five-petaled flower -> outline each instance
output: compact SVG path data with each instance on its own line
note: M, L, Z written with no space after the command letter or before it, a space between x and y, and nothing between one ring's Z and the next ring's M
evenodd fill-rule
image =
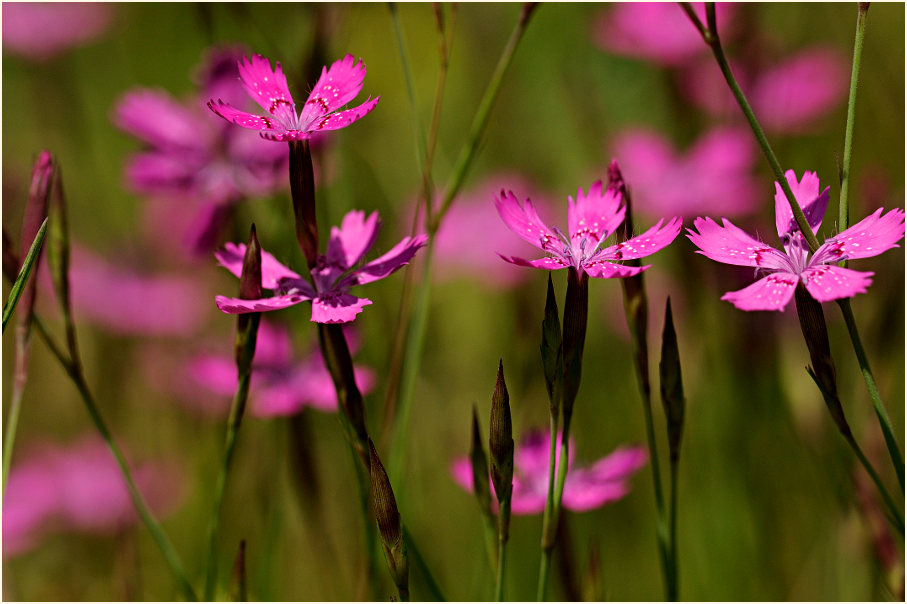
M259 55L253 55L251 60L244 58L239 64L240 79L246 91L270 116L259 116L239 110L221 100L210 100L207 104L210 109L225 119L246 128L262 131L260 136L275 141L288 141L308 139L313 133L323 130L335 130L345 127L373 110L381 97L370 98L357 107L340 111L341 107L353 100L361 90L366 71L361 59L354 64L354 56L349 54L331 65L330 69L323 68L322 74L299 113L289 91L286 77L278 61L273 72L269 60Z
M769 273L746 288L724 294L721 299L729 301L741 310L783 310L789 302L798 283L802 283L813 298L820 302L849 297L865 292L871 282L872 272L861 272L836 266L838 261L875 256L893 247L904 235L904 212L896 208L883 215L882 207L852 227L828 238L811 256L806 242L795 221L786 197L776 181L775 207L777 231L784 247L784 252L768 246L751 237L724 218L722 227L710 218L696 218L694 225L698 232L688 229L688 237L699 249L699 253L719 262L736 265L754 267ZM815 172L805 172L798 184L794 170L788 170L785 175L814 235L818 230L829 202L829 187L819 193L819 180Z
M605 504L622 498L630 491L629 480L647 461L646 448L635 446L621 447L597 461L590 467L574 467L572 462L575 457L575 444L571 438L568 442L568 469L563 492L563 507L575 512L583 512L599 508ZM531 515L541 513L545 508L548 487L549 453L551 437L549 431L531 431L514 451L513 491L511 512L516 515ZM455 481L467 490L473 491L473 477L471 464L468 458L456 459L451 466L451 472ZM558 434L557 463L560 463L560 442L563 434Z
M352 321L371 301L365 298L358 298L348 292L352 286L376 281L388 276L408 263L427 240L427 235L405 237L384 255L360 266L356 267L376 241L380 224L377 211L366 218L364 211L354 210L346 214L340 227L332 227L326 255L318 255L315 267L311 271L312 283L280 263L269 253L262 251L262 287L276 292L272 297L250 300L217 296L215 301L222 312L233 314L277 310L309 300L313 303L311 321L321 323L344 323ZM220 264L239 278L246 245L228 243L224 249L215 254Z
M672 242L680 232L681 218L675 217L662 228L663 219L645 233L626 241L603 247L606 240L624 221L625 211L620 194L609 188L603 191L601 180L590 186L588 196L579 188L576 201L568 196L568 220L569 237L556 227L549 227L541 220L529 199L521 206L512 191L502 191L495 199L495 205L500 216L510 229L526 241L548 253L547 257L535 260L500 255L504 260L518 265L551 270L572 267L595 278L627 277L637 274L650 266L633 266L617 264L611 261L643 258L660 250Z

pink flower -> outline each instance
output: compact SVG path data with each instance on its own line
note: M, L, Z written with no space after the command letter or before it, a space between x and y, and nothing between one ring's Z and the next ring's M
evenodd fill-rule
M621 54L652 60L667 66L676 66L700 54L707 53L708 49L701 36L682 9L674 3L646 2L628 2L615 4L595 20L593 35L596 44L602 49ZM733 4L719 3L716 7L716 16L723 39L728 39L729 33L724 23L731 19L736 8ZM701 20L705 23L705 13L702 3L696 3L694 7Z
M309 300L313 301L311 321L322 323L344 323L352 321L372 301L349 294L350 287L383 279L407 264L427 241L427 236L405 237L389 251L376 259L357 267L376 241L380 224L377 211L366 218L364 211L354 210L345 215L340 228L332 227L326 254L318 257L316 267L310 270L314 286L280 263L269 253L262 251L262 288L275 291L275 296L254 300L216 296L216 303L223 312L233 314L277 310ZM241 273L245 245L228 243L224 249L215 254L220 264L238 277Z
M849 73L848 62L837 50L821 47L812 47L794 56L774 62L774 67L758 72L738 62L732 62L732 69L763 128L770 132L789 135L809 132L818 120L837 107L845 99ZM734 117L740 116L740 110L721 73L713 62L705 61L688 70L681 81L681 89L690 100L712 115Z
M495 199L495 205L501 218L511 230L526 241L548 253L547 257L535 260L527 260L517 257L500 256L505 260L516 265L552 270L570 267L596 278L628 277L647 269L650 265L637 267L617 264L610 261L641 258L659 251L670 243L679 233L682 221L675 216L663 229L661 220L645 233L624 242L602 247L607 238L620 226L624 219L625 208L621 203L620 194L610 189L603 191L601 181L597 181L590 188L588 196L579 188L576 202L568 196L568 237L556 227L549 227L541 220L529 199L521 206L513 192L503 190Z
M101 34L109 25L112 15L113 5L108 3L32 2L2 3L2 36L3 46L14 53L39 61L47 60L74 46L87 42Z
M150 148L134 155L127 165L126 176L129 187L137 192L196 206L196 217L191 225L192 247L198 253L206 253L220 243L219 234L229 207L245 198L266 195L285 186L288 160L286 151L248 134L238 131L204 110L198 96L181 103L162 90L137 89L127 93L116 103L112 120L117 126L147 144ZM216 93L238 103L248 99L238 82L237 59L243 55L239 49L223 49L210 52L202 67L200 83L202 99Z
M564 507L578 513L596 509L607 503L621 499L629 492L628 479L645 464L648 455L643 447L620 448L586 468L575 468L572 464L575 454L575 443L570 439L568 469L565 481L562 502ZM534 515L544 511L548 486L550 433L546 431L534 431L529 434L514 452L514 467L512 513L518 515ZM451 465L451 472L456 482L470 492L474 489L471 464L468 458L460 458ZM560 449L558 445L558 464Z
M293 363L290 338L287 329L262 321L258 332L250 397L250 411L253 416L264 418L295 415L307 405L322 411L332 412L337 410L337 399L335 387L320 355L316 352L301 363ZM237 386L237 372L234 359L228 356L199 355L189 363L188 372L194 381L221 396L226 413L229 397L235 393ZM363 394L370 392L375 385L376 377L372 370L362 367L354 367L356 382Z
M904 212L897 208L882 216L882 207L855 225L829 238L810 256L808 246L797 226L785 196L776 181L776 228L786 251L781 252L754 239L724 218L722 227L709 218L697 218L694 223L699 232L688 229L688 237L700 249L699 253L719 262L760 269L769 274L744 289L727 293L721 297L743 310L783 310L789 302L798 283L802 283L813 298L820 302L849 297L865 292L871 281L872 272L860 272L836 266L838 261L875 256L893 247L904 235ZM819 181L815 173L806 171L798 184L794 171L786 171L787 180L814 233L818 231L829 201L829 187L819 194Z
M626 180L631 184L635 212L659 215L672 213L687 215L718 213L739 214L751 211L757 203L757 184L750 172L756 159L756 148L751 133L741 129L723 128L712 130L701 137L684 153L678 154L664 137L654 132L639 130L627 131L620 135L614 144L615 152L621 159L621 167Z
M111 263L82 246L73 245L70 270L70 293L74 314L119 334L188 335L198 328L206 314L204 308L204 289L196 280L170 274L142 274L129 267L123 260ZM41 268L42 292L52 292L49 270ZM43 296L46 301L50 296Z
M88 436L69 446L46 443L27 454L26 459L11 469L3 503L3 556L14 556L36 547L42 535L54 528L96 534L111 534L136 521L137 517L118 466L105 443L96 437ZM151 506L159 513L172 511L180 496L174 477L174 467L157 464L144 464L134 468L135 481Z
M287 141L308 139L313 133L324 130L336 130L347 126L373 110L380 98L370 99L358 107L341 111L341 107L353 100L361 90L366 71L361 59L354 65L354 56L349 54L333 63L330 69L323 68L322 74L299 114L289 91L286 78L278 61L273 72L269 60L254 54L250 60L244 59L239 65L240 78L246 91L271 117L259 116L241 111L219 99L208 101L208 107L226 120L246 128L262 131L261 136L274 141Z

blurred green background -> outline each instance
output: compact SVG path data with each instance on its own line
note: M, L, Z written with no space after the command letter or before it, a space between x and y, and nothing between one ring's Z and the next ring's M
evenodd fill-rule
M804 367L809 361L792 306L785 313L745 313L718 299L736 285L730 269L698 256L684 236L653 260L649 281L669 284L650 292L650 349L655 373L666 293L673 297L688 406L680 473L679 541L681 596L690 600L858 600L891 598L853 492L854 457L840 439ZM3 226L17 238L32 163L40 149L51 149L63 170L73 237L110 259L127 256L154 270L158 251L138 236L145 200L124 188L123 161L140 146L109 121L114 100L132 87L159 87L180 98L195 93L190 74L211 45L236 42L283 64L298 102L312 84L301 73L313 45L316 12L328 13L327 61L351 53L365 60L368 70L361 97L382 95L376 111L334 137L326 153L334 178L319 190L321 236L351 208L378 209L385 223L380 245L386 250L403 231L420 181L411 111L390 13L386 4L115 4L113 24L100 38L50 60L36 63L4 51L2 80ZM547 424L547 403L538 354L546 275L540 273L511 291L491 291L475 279L434 284L426 340L416 391L406 469L398 497L401 515L449 600L488 600L492 585L476 503L449 478L449 463L468 451L471 405L478 405L485 435L497 361L503 357L516 435ZM683 148L715 122L680 101L665 67L601 50L591 41L591 24L606 4L549 4L537 9L508 73L464 189L499 171L521 172L557 202L552 218L563 227L567 196L605 176L611 141L624 127L651 126ZM303 421L320 483L315 505L321 519L300 503L290 420L249 419L244 423L224 505L220 552L222 586L241 538L246 540L251 598L262 600L345 600L354 598L362 532L352 466L335 416L306 409ZM79 333L88 379L116 436L137 459L175 460L181 469L181 503L163 522L192 577L202 583L204 533L225 425L187 410L157 384L179 378L142 369L149 353L178 358L204 341L219 342L228 355L235 320L217 311L213 297L234 292L237 282L212 260L192 267L210 295L210 312L196 331L177 338L118 336L82 322ZM166 566L145 529L139 525L111 539L56 532L27 554L4 560L4 599L50 600L169 599L178 597ZM904 10L901 4L871 4L856 117L851 194L854 220L875 209L861 193L881 181L884 208L904 207ZM596 460L623 443L644 443L645 433L617 282L592 282L583 382L574 413L579 462ZM568 515L572 565L581 581L591 544L598 544L606 600L662 599L650 468L633 477L633 491L623 500L589 513ZM439 188L446 183L479 100L520 9L519 4L459 5L434 173ZM877 273L868 294L857 296L852 306L897 435L904 434L904 254L902 246L854 267ZM818 42L852 53L856 4L778 4L744 5L745 36L759 34L781 56ZM16 450L42 440L68 441L93 429L75 390L41 341L35 341ZM851 426L893 493L897 485L838 308L825 305L841 391ZM403 276L402 272L362 292L375 302L356 321L363 345L356 359L378 371L379 384L366 401L370 428L377 434ZM833 200L822 233L833 233L838 193L836 160L843 148L845 105L843 100L814 134L772 138L783 166L817 171ZM437 35L430 4L399 5L423 127L427 128L438 70ZM513 518L505 594L510 600L535 598L541 516ZM254 219L265 248L295 259L287 193L241 206L234 233L238 241ZM756 169L763 183L761 210L734 224L773 235L773 178L761 158ZM311 345L315 333L305 309L297 308L272 317L290 326L300 351ZM13 360L11 336L3 337L3 404L6 417ZM428 598L420 571L410 562L413 599ZM382 567L375 597L387 599L394 591ZM654 398L661 455L666 455L663 414ZM555 571L550 596L566 598L562 576ZM566 276L555 273L555 287L562 304Z

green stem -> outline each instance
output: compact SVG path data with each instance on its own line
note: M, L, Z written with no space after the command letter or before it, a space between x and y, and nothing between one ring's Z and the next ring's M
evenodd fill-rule
M505 563L506 544L507 540L505 524L509 523L510 509L511 502L506 498L501 504L498 518L499 522L498 547L498 563L496 576L495 593L495 601L499 602L503 602L503 594Z
M412 536L404 524L403 529L404 538L406 543L407 552L421 569L424 575L426 581L426 585L432 597L436 601L443 602L448 600L444 596L435 578L431 572L424 558L420 552Z
M216 550L220 513L227 479L239 430L248 398L251 379L251 356L249 356L249 364L238 375L238 387L234 395L228 420L223 457L215 487L214 499L208 523L208 536L206 562L205 600L210 601L214 599L217 576L217 561ZM242 345L254 353L256 335L261 313L251 313L248 331Z
M715 11L714 2L706 3L706 11L708 27L704 27L688 2L680 4L700 32L704 40L712 51L729 87L742 110L774 174L788 201L797 224L811 251L815 252L820 245L791 189L778 160L773 151L762 128L731 71L719 39L715 17Z
M2 332L5 333L5 329L20 299L39 254L42 245L44 240L48 225L48 218L45 218L38 231L28 251L20 271L13 284L7 301L3 309L2 320Z
M904 492L904 461L897 443L889 417L882 401L867 358L854 318L849 299L845 298L837 301L844 317L853 347L868 391L877 417L884 436L889 455L894 466L902 493Z
M95 426L114 457L126 483L131 500L143 523L149 531L168 564L182 594L189 601L198 601L197 596L183 568L178 555L136 486L124 456L116 443L103 419L80 369L71 361L65 357L62 351L53 341L45 325L36 315L33 319L36 328L75 385Z
M864 468L874 482L888 509L892 523L898 531L902 538L905 534L904 519L902 514L887 491L884 487L878 475L860 448L851 434L844 434L845 439L848 443Z
M541 551L542 555L540 565L537 592L537 602L545 601L551 557L556 540L559 518L554 516L555 512L555 488L557 449L557 438L559 418L557 414L550 414L550 435L549 458L548 489L543 519Z
M670 549L670 576L672 579L668 586L668 600L674 602L678 600L679 594L679 576L676 533L677 523L677 487L678 459L672 459L670 465L670 478L671 482L670 501L669 539Z
M869 3L859 3L854 48L852 68L847 111L843 159L843 163L841 167L841 187L839 201L839 231L845 230L849 224L849 208L848 201L853 131L855 112L855 104L861 61L866 19ZM845 261L841 266L847 266Z

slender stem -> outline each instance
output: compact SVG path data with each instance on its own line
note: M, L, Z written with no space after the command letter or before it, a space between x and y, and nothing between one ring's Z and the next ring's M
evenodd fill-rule
M206 562L205 600L211 601L214 597L217 578L217 559L216 550L220 513L228 475L235 447L237 435L241 424L248 398L252 372L250 363L238 374L238 386L234 395L228 420L223 457L215 487L215 492L207 530L208 536ZM250 313L249 328L242 345L254 352L257 330L260 319L260 313Z
M672 459L670 463L670 478L671 482L670 497L669 542L670 544L670 575L672 580L668 585L668 597L669 601L677 601L679 596L679 576L676 533L677 531L677 489L678 483L677 476L679 463L677 459Z
M890 519L895 527L903 538L905 534L904 518L902 514L887 491L884 487L878 475L860 448L851 434L844 434L845 439L848 443L864 468L873 480L889 511Z
M841 187L839 201L839 212L838 227L839 231L845 230L849 224L849 208L848 201L853 131L855 112L855 104L861 61L866 19L869 3L859 3L854 48L852 68L847 111L843 159L841 170ZM840 264L846 267L846 260Z
M537 601L541 602L545 600L551 557L556 540L558 523L559 518L553 517L555 512L555 489L557 449L557 439L559 419L558 414L550 414L550 435L549 458L548 486L546 502L543 518L541 556L537 592Z
M17 305L28 281L30 275L38 257L48 226L48 218L45 218L38 231L28 251L19 274L13 284L7 301L3 309L2 320L2 332L5 333L5 328Z
M418 548L415 541L405 525L403 525L403 532L406 543L407 552L422 570L426 581L426 585L433 599L442 602L447 601L425 560Z
M501 504L498 518L499 522L498 549L498 563L496 576L495 593L495 601L499 602L503 602L503 592L507 535L505 526L509 521L511 502L506 498Z
M886 445L903 494L905 485L904 474L904 463L889 417L882 401L867 358L854 318L849 299L845 298L837 301L845 320L850 337L868 392L885 439Z
M711 49L732 93L740 106L772 170L790 205L794 217L800 230L813 253L819 247L819 243L794 195L777 158L772 149L762 128L731 71L719 39L715 17L714 3L706 3L706 11L708 27L704 27L688 2L681 5L702 35L705 42Z

